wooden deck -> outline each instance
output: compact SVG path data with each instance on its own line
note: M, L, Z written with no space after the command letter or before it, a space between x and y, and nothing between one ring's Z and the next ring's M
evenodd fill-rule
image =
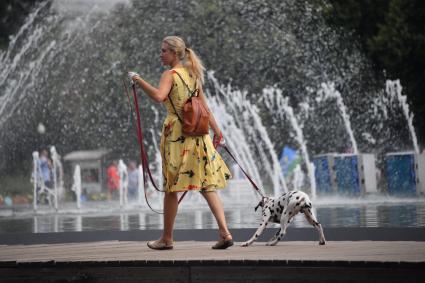
M100 282L104 283L161 282L221 282L379 282L393 283L420 282L425 278L425 243L410 241L330 241L324 246L319 246L316 241L298 241L282 242L273 247L265 246L263 241L246 248L237 245L227 250L211 250L213 242L197 241L186 241L176 242L173 250L165 251L150 250L146 245L146 241L99 241L97 242L18 245L0 245L0 282L22 283L27 282Z
M317 242L301 241L281 242L275 247L265 246L265 242L256 242L252 247L240 247L238 243L227 250L211 250L213 242L185 241L175 243L173 251L155 251L148 248L145 241L141 242L133 241L105 241L100 242L53 244L23 245L0 246L0 261L25 262L40 262L53 261L57 262L94 261L170 261L198 261L213 260L217 261L246 260L283 260L350 261L409 262L425 262L425 242L409 242L359 241L355 242L341 241L332 241L323 246L319 246Z

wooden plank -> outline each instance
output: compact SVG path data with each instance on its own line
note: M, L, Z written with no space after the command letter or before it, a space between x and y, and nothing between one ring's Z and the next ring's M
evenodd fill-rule
M102 267L83 267L78 268L74 267L66 268L1 268L2 279L8 280L3 282L104 282L106 283L113 282L162 282L189 282L189 269L186 267Z
M215 282L219 283L228 282L238 282L242 283L249 282L360 282L369 283L384 282L388 283L397 282L420 282L420 275L425 275L424 271L413 272L410 270L400 269L378 268L322 267L318 268L262 266L253 266L249 267L243 266L234 266L230 265L226 266L215 267L211 266L191 267L191 283Z

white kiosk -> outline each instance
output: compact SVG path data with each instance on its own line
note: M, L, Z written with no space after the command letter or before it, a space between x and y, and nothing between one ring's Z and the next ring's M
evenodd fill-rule
M64 160L70 162L73 169L78 165L80 166L81 174L81 191L89 194L94 193L100 193L105 185L105 175L104 171L106 167L106 156L110 151L106 149L101 149L97 150L85 150L70 152L64 156Z

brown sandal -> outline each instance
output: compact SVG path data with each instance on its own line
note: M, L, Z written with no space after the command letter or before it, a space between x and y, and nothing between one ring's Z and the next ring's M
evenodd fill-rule
M156 241L151 241L147 242L147 246L152 249L155 250L168 250L173 249L173 244L167 244L166 242L159 240L154 240Z
M221 238L213 247L212 245L212 249L226 249L234 245L233 239L226 240L225 238L230 235L232 235L229 233L225 235L221 237Z

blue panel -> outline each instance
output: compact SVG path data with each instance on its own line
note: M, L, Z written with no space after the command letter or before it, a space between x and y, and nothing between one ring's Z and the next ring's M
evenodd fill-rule
M301 162L301 158L299 158L297 151L287 146L286 145L282 151L279 161L283 173L285 178L292 174L297 165Z
M330 174L328 158L325 156L321 157L317 157L313 159L313 162L315 167L315 171L316 189L318 193L331 193L333 192Z
M404 154L402 155L391 155L387 156L387 173L388 193L394 195L402 195L411 196L416 195L416 184L415 180L414 159L414 154Z
M354 155L355 156L339 156L335 157L334 165L336 177L336 181L339 193L343 194L354 195L360 195L361 193L360 185L359 181L358 164L358 157Z

